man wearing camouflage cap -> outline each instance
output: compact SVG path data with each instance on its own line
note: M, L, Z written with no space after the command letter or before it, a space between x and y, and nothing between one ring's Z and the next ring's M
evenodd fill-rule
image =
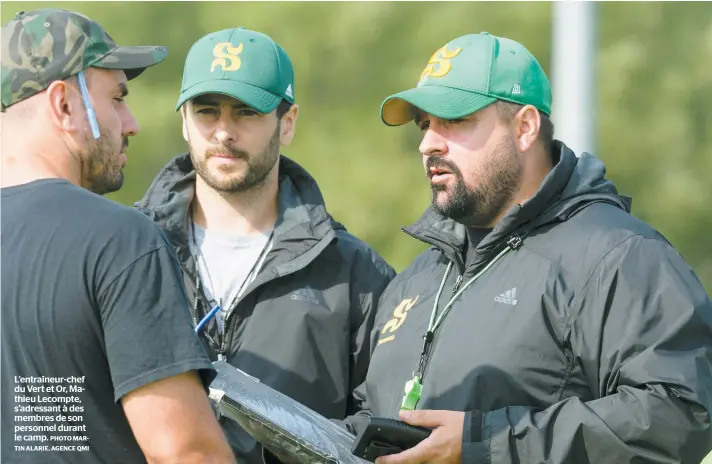
M2 462L119 463L158 462L231 463L235 460L213 415L206 394L206 386L215 374L208 356L193 331L179 268L170 245L153 223L135 211L97 195L120 189L127 140L140 130L125 101L127 82L168 55L164 47L118 47L99 24L79 14L53 8L18 14L2 28L2 300Z
M385 99L380 115L387 126L398 126L414 120L423 137L419 148L432 195L432 205L406 233L432 246L393 280L380 301L372 344L375 348L365 383L357 390L369 408L346 421L357 431L369 415L390 417L433 429L430 437L407 451L378 459L378 463L592 463L673 462L698 464L712 445L712 303L694 273L662 235L630 214L630 204L605 177L604 163L589 154L576 155L563 143L553 139L551 85L542 67L524 46L512 40L485 33L461 36L434 52L415 87Z

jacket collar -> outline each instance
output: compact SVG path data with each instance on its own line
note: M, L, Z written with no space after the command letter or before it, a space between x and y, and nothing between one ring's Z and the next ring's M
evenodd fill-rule
M324 199L316 182L310 174L296 162L284 156L280 156L278 168L279 172L278 217L274 233L274 242L270 255L280 254L285 259L293 258L306 252L335 229L344 228L341 224L333 220L326 210ZM196 174L189 153L184 153L172 159L158 174L144 196L135 206L150 217L163 228L174 245L182 261L188 259L187 237L189 232L190 206L194 198Z

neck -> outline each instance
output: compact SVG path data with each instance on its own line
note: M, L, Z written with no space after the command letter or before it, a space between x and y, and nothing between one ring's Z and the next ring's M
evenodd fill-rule
M42 179L64 179L76 185L80 185L80 170L72 163L61 162L66 158L65 153L58 152L58 146L63 147L63 144L49 144L45 147L18 142L14 143L15 137L10 138L6 135L3 139L0 150L2 154L0 166L0 187L9 187L23 184ZM31 137L21 137L31 141Z
M262 184L247 191L234 193L216 191L206 184L199 175L196 179L195 197L192 205L194 222L200 227L225 234L242 236L263 233L271 229L276 222L278 211L278 171L276 166Z
M538 150L534 156L525 157L524 175L520 188L514 200L514 204L522 204L531 199L537 193L546 177L554 166L551 159L551 155L543 150Z
M542 150L531 156L525 158L525 163L523 169L522 181L517 191L511 200L490 223L483 228L494 228L512 207L516 205L522 205L531 199L538 191L547 175L553 168L550 155Z

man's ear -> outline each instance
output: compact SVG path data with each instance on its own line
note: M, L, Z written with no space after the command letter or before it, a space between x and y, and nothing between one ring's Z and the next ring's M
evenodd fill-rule
M541 118L538 110L533 105L526 105L520 109L515 116L514 121L516 129L516 135L517 145L520 151L521 152L525 152L531 148L537 139L541 126Z
M81 113L83 109L79 91L65 81L53 81L46 90L45 95L45 99L47 103L50 118L62 131L71 133L80 130L80 121L78 117Z
M289 109L281 118L280 143L283 146L288 146L291 142L295 134L297 117L298 117L299 106L295 102Z

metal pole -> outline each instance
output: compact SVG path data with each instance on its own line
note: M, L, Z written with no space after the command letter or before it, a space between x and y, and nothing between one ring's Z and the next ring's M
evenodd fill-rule
M553 32L552 89L553 97L552 120L555 125L555 137L566 144L579 155L584 151L595 154L595 133L596 121L595 106L596 14L596 5L594 1L578 1L565 0L553 2Z

